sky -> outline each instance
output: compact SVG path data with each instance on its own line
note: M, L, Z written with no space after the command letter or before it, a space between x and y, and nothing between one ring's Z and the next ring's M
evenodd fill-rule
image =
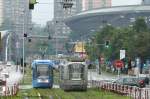
M46 22L53 19L53 12L54 14L53 7L54 6L53 3L55 1L51 0L38 0L36 1L40 3L36 4L34 10L32 12L32 21L37 24L41 24L42 26L47 24L46 23ZM112 0L112 6L128 5L140 4L141 2L141 0Z
M53 7L54 6L53 3L55 1L51 0L38 0L36 1L40 3L38 3L34 6L34 10L32 10L32 21L37 24L41 24L44 25L47 23L45 22L53 19L53 12L54 14Z

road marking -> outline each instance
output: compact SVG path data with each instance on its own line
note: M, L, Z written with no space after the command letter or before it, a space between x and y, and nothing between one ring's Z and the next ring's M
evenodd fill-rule
M42 99L41 94L38 92L39 99Z

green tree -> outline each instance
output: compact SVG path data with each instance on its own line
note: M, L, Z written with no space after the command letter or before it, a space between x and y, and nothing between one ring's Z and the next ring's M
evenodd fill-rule
M142 18L138 18L133 25L133 27L129 27L117 29L117 28L111 26L107 26L105 27L100 31L98 31L94 37L94 40L90 43L94 43L92 45L95 45L96 51L95 50L96 55L98 55L102 54L107 58L112 58L114 59L119 58L119 54L121 49L125 49L127 54L127 57L134 58L138 56L138 57L145 58L149 56L150 56L150 51L149 53L150 47L150 43L149 45L150 39L150 31L147 26L144 19ZM103 43L107 40L111 41L110 42L110 46L109 48L105 48L105 46L96 46L96 44L105 44ZM91 48L95 48L92 46L91 46ZM90 49L89 47L88 49Z
M135 21L134 26L133 26L135 31L138 33L148 31L148 27L146 23L144 18L142 17L139 18Z

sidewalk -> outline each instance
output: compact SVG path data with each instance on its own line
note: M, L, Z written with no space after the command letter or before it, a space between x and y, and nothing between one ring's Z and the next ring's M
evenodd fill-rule
M1 74L8 74L8 76L10 77L6 78L6 84L7 86L16 84L17 83L22 79L22 75L20 69L16 70L16 66L14 65L9 67L6 66L1 72Z

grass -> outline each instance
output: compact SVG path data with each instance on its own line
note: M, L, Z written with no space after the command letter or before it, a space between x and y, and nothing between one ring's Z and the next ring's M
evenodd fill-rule
M32 77L31 68L25 68L26 73L25 71L24 81L23 79L20 84L23 85L31 85L32 79Z
M120 95L105 91L103 91L99 89L93 88L95 89L89 89L86 91L74 91L66 92L60 89L35 89L23 90L18 93L16 97L17 98L11 98L14 99L22 99L18 97L29 96L30 98L28 99L39 99L39 97L37 97L39 92L41 96L45 98L43 99L131 99L128 97L122 96ZM51 97L53 98L50 98Z

